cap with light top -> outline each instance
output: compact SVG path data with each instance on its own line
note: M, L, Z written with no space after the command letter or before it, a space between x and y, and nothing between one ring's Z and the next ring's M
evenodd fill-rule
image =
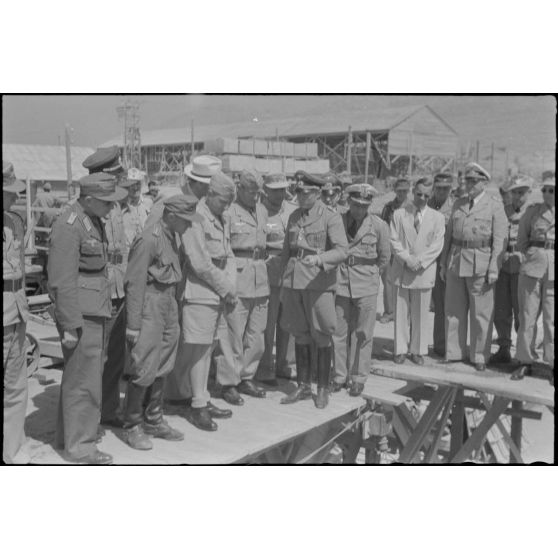
M3 161L3 191L11 193L19 193L25 191L26 187L25 183L20 180L16 179L14 168L12 163L8 161Z
M374 197L378 195L378 192L376 188L366 183L356 184L347 187L345 191L349 195L348 200L357 204L365 206L370 205Z
M271 174L265 176L263 180L265 187L271 189L285 189L289 187L289 183L285 175L281 173Z
M261 175L257 170L251 169L246 169L241 172L239 179L239 186L243 188L254 188L261 189L263 181Z
M484 181L490 181L491 177L489 173L482 167L477 163L472 162L465 167L465 171L464 175L465 179L469 178Z
M211 177L222 170L222 163L220 159L216 157L207 155L201 155L194 158L191 163L185 166L183 173L191 179L205 184L209 184Z
M525 189L530 189L534 186L534 181L531 177L525 176L518 176L514 178L505 191L510 192L514 190Z

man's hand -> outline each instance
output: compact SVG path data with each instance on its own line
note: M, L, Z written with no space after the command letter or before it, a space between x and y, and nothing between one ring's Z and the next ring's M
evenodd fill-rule
M237 296L232 293L227 293L227 294L224 299L225 305L230 312L234 309L238 302L238 300Z
M78 334L76 329L71 329L73 330L64 331L62 341L61 340L62 345L68 349L73 349L77 344L79 339Z
M447 271L445 267L445 266L440 265L439 274L442 281L445 282L446 280Z
M301 261L304 265L313 266L320 266L321 264L321 260L319 256L317 255L306 255Z
M421 266L420 261L415 256L411 255L406 263L407 267L411 270L413 271L417 271Z
M489 271L487 274L486 278L486 282L488 285L492 285L493 284L497 281L498 277L498 273L497 272Z
M126 339L130 346L134 346L137 342L139 337L140 331L138 330L132 330L128 328L126 328Z

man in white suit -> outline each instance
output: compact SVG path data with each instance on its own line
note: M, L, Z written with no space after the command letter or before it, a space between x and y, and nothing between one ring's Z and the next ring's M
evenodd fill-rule
M443 247L445 228L445 220L442 214L426 205L431 192L427 179L421 178L415 184L413 190L413 203L396 210L390 225L392 252L394 256L392 271L395 289L395 339L394 362L403 363L409 350L411 361L418 365L424 364L423 356L428 352L427 323L432 288L435 282L436 260Z

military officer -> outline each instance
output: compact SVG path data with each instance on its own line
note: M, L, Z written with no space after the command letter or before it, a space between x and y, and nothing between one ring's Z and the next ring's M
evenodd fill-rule
M164 377L173 369L179 337L178 309L176 298L176 287L182 277L179 260L176 235L182 235L193 222L201 222L201 217L196 212L196 197L178 194L164 200L164 210L160 221L147 228L135 239L130 251L125 279L126 301L126 338L130 346L130 365L126 372L128 382L124 404L123 419L126 441L133 449L148 450L153 448L149 435L171 441L181 441L184 435L171 427L163 418Z
M318 391L315 406L323 409L328 403L328 390L332 357L331 350L331 338L336 326L334 294L337 282L337 266L346 259L348 246L341 215L320 200L321 180L303 171L296 172L298 207L289 218L282 255L281 266L283 270L283 303L285 310L282 316L282 327L290 332L295 338L295 352L298 388L280 402L291 403L311 397L310 377L311 363L311 339L317 344Z
M281 266L281 254L287 225L289 217L297 206L285 202L286 191L289 185L285 174L271 174L264 177L264 181L262 202L268 213L266 228L266 235L267 258L266 262L270 289L267 323L264 333L264 343L265 347L256 378L271 385L277 385L276 376L280 375L286 366L289 334L280 327L280 317L282 310L282 306L280 302L280 289L282 273ZM273 350L274 340L276 351L275 368L273 364Z
M339 203L342 192L342 184L339 178L331 173L329 173L319 177L322 181L321 190L321 199L324 204L333 208L339 211L345 212L347 208L338 205Z
M466 354L468 329L470 340L469 356L471 362L479 372L485 369L490 349L492 323L494 312L494 289L502 259L507 231L507 219L501 200L485 191L490 179L490 174L477 163L470 163L465 170L465 181L468 194L467 198L460 198L454 203L446 231L444 246L440 263L440 272L446 283L445 307L446 311L446 361L462 361Z
M372 200L378 193L374 187L367 184L354 184L345 189L348 196L349 210L342 217L349 244L348 256L338 269L338 282L335 303L337 317L336 328L333 335L334 353L334 366L333 391L338 392L346 385L351 396L358 396L362 391L371 367L372 345L376 314L376 303L379 286L381 270L388 264L391 255L388 226L380 217L367 213ZM350 383L346 384L350 373Z
M410 189L410 183L408 179L404 178L398 178L394 184L395 198L385 204L380 217L386 222L389 228L394 211L399 208L404 206L407 202ZM393 279L390 274L391 261L384 269L382 273L384 314L378 320L383 324L388 323L394 319L394 294Z
M443 281L439 272L440 260L441 255L437 261L438 270L435 277L435 282L432 291L432 298L434 309L433 348L433 352L440 357L445 357L445 308L444 303L446 283ZM428 201L428 206L440 212L444 217L446 226L447 226L454 200L450 194L453 183L453 176L448 173L439 173L434 176L433 185L433 194Z
M534 204L528 207L520 221L518 229L517 250L523 254L518 283L519 315L519 326L516 355L521 365L512 375L512 379L519 380L530 372L530 368L536 357L533 350L535 333L535 325L542 308L543 322L543 359L552 368L551 384L554 380L554 264L555 236L555 176L547 176L543 181L542 190L543 202Z
M25 192L26 186L22 181L16 179L13 164L4 160L3 165L3 329L4 410L3 415L3 461L7 464L24 464L29 462L29 457L24 448L25 441L24 424L27 406L28 388L25 346L26 332L26 324L29 314L27 299L25 293L25 262L23 238L8 211L17 199L19 193Z
M102 373L106 348L105 343L106 320L111 317L111 303L107 267L107 241L104 227L101 219L107 216L113 204L126 196L126 191L116 186L116 179L108 173L94 173L80 179L80 196L76 203L69 206L58 218L53 225L50 242L48 265L48 290L54 305L54 315L60 335L64 360L64 368L61 385L57 431L57 445L64 448L68 457L79 462L94 464L110 464L113 457L96 449L97 430L100 422Z
M517 238L519 222L528 206L527 200L533 184L532 178L525 176L517 176L506 189L511 200L504 208L508 219L508 230L506 250L504 254L501 268L495 290L495 303L494 323L498 336L499 350L490 357L489 363L510 363L512 359L510 351L512 342L511 337L512 325L517 333L519 326L518 280L521 261L521 253L517 251Z

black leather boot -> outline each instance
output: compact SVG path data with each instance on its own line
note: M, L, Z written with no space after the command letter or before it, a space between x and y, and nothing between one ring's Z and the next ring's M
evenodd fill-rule
M124 434L125 439L129 446L138 450L151 450L153 446L151 441L144 431L142 426L143 420L143 404L146 389L142 386L137 385L133 381L129 380L128 382L124 404L123 418Z
M301 400L308 399L312 396L310 381L310 356L311 346L295 344L295 353L297 376L297 382L298 386L294 392L280 400L281 404L287 404L294 403Z
M163 418L163 406L164 384L164 378L160 377L155 379L153 383L148 391L149 397L144 413L145 421L143 428L146 433L155 437L164 439L170 441L182 441L185 437L181 432L171 427Z
M332 355L332 349L330 345L329 347L319 347L317 351L317 369L318 377L317 386L318 384L317 396L315 402L315 406L320 409L324 408L328 405L329 395L328 388L330 380L330 375Z

